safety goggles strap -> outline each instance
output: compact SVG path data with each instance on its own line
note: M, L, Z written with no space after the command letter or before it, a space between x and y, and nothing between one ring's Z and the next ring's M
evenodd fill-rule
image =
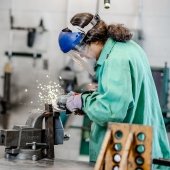
M84 28L78 27L80 26L75 26L71 24L70 24L66 27L69 27L67 28L73 32L78 32L85 33L83 29Z
M68 29L69 29L73 32L80 32L84 34L85 34L95 26L100 20L100 18L98 14L96 14L96 16L95 14L93 18L88 25L83 28L82 28L78 26L74 26L71 24L68 25Z
M90 22L94 27L100 20L100 16L97 14L95 14L93 18Z

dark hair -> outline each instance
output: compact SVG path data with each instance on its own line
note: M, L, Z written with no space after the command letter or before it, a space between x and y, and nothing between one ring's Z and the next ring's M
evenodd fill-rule
M85 42L90 44L92 42L100 42L104 44L109 37L116 41L123 42L125 42L131 39L132 38L132 34L130 33L129 29L128 29L121 24L113 25L108 25L102 20L100 20L93 28L88 31L84 39ZM70 21L71 24L83 28L90 23L90 22L93 18L93 15L89 13L79 13L72 17L72 18Z

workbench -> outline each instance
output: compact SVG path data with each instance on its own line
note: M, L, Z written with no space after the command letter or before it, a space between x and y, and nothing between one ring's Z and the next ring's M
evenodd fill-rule
M44 159L38 161L26 160L8 160L4 158L1 158L0 161L0 170L17 170L19 169L24 170L44 170L42 169L49 170L93 170L93 166L91 164L90 166L88 162L83 162L67 160L57 159L54 160Z

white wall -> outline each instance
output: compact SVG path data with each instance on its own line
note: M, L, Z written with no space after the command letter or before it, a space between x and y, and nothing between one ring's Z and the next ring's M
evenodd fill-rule
M13 100L17 102L26 103L29 105L31 101L34 101L33 107L37 107L37 103L35 95L37 94L37 84L35 80L48 81L45 77L47 74L50 75L50 80L54 81L58 81L57 76L59 71L68 61L68 57L63 55L59 48L57 41L59 32L62 28L66 27L66 24L70 18L72 14L76 13L77 8L79 12L84 11L89 11L91 8L90 12L94 13L96 1L93 1L92 5L89 8L89 4L91 4L91 0L80 2L81 1L53 0L35 0L0 0L0 38L1 36L0 45L0 75L4 74L3 73L3 69L4 65L7 61L7 58L4 54L5 51L12 51L35 52L39 52L43 54L42 59L35 60L37 65L33 66L33 59L22 57L13 57L11 62L13 67L12 82L13 86L12 90L12 94ZM42 35L37 35L34 47L30 48L27 47L26 42L27 31L10 30L9 11L11 8L12 14L14 18L14 26L27 27L37 27L41 18L43 18L45 27L48 31ZM43 59L47 59L49 63L49 70L43 70ZM0 81L0 95L2 95L2 81ZM28 92L26 95L23 91L28 88ZM77 5L81 7L78 9Z
M100 1L100 14L104 20L105 20L109 23L123 23L129 28L134 30L135 29L141 29L143 32L144 39L142 43L143 47L148 55L149 60L151 65L156 66L163 66L166 61L170 64L170 11L169 13L170 5L170 1L168 0L129 0L123 1L125 0L111 0L111 8L108 10L103 8L103 1ZM142 9L141 14L140 11L141 7Z
M152 2L151 0L149 1L145 1L144 4L144 9L145 13L142 15L144 15L144 19L145 29L144 27L145 35L145 42L144 47L148 53L150 57L150 62L155 65L163 65L163 64L166 60L169 64L170 67L170 31L169 33L170 27L170 14L169 10L170 6L170 1L166 0ZM148 8L150 5L150 9Z
M66 25L67 4L67 0L50 0L50 4L48 0L31 0L27 1L19 0L0 0L0 49L0 75L4 74L3 73L3 67L8 58L4 54L5 51L11 50L15 51L32 52L39 52L43 54L42 59L37 59L34 67L33 64L33 59L22 57L16 57L12 58L12 62L13 72L12 76L13 80L13 86L15 86L15 100L22 100L23 95L25 95L23 92L26 87L30 92L26 94L28 99L28 103L34 99L35 92L37 87L36 80L48 81L45 79L45 75L50 74L52 80L57 82L57 75L58 71L63 65L64 59L63 55L60 51L57 43L57 39L59 31ZM45 27L48 31L41 35L37 36L35 44L33 48L29 48L26 44L27 31L10 30L9 17L9 9L12 9L12 14L14 18L14 26L27 27L37 27L41 18L43 18ZM43 70L43 59L47 59L49 63L49 70ZM0 86L1 92L2 95L2 89Z

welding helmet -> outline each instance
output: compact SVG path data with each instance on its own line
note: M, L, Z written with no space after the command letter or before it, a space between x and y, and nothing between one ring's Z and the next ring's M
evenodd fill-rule
M94 27L100 20L99 16L97 15L95 15L88 25L83 28L82 28L78 26L68 25L68 27L64 29L60 32L58 40L60 48L64 53L66 53L71 56L74 61L75 61L84 68L92 75L94 75L95 74L94 69L94 64L96 59L93 53L93 50L90 49L88 44L84 41L84 39L88 31Z

